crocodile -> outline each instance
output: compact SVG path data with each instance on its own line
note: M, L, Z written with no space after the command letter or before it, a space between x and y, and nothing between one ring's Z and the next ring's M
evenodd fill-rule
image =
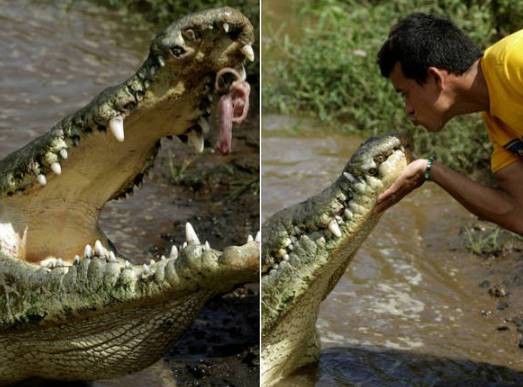
M83 108L55 124L50 131L0 161L0 386L31 378L70 381L110 378L143 369L161 358L188 326L205 303L213 296L230 291L241 284L258 281L260 237L248 237L244 245L226 247L220 251L201 241L190 223L186 223L186 242L157 260L141 257L125 258L99 227L99 213L108 201L126 198L139 185L154 162L163 136L179 136L192 144L199 153L203 151L212 109L216 108L219 117L217 150L225 154L231 151L232 124L243 120L247 114L250 89L244 69L245 62L254 60L252 24L239 11L226 7L197 12L175 21L152 40L148 57L135 73L122 83L104 90ZM149 262L138 266L129 261L145 261Z
M345 271L355 253L381 217L374 210L377 196L391 185L410 160L411 156L409 139L406 135L390 134L380 137L373 137L364 142L353 155L335 182L320 193L300 203L278 212L265 221L262 228L261 324L262 328L261 375L263 386L270 386L300 367L318 360L320 352L320 341L315 327L320 303L332 290Z

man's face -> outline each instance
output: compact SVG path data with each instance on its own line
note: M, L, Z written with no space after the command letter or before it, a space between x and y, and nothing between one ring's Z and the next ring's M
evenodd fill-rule
M408 117L415 125L421 125L431 132L436 132L440 130L448 120L447 113L450 101L443 91L440 78L429 72L426 82L422 85L418 84L415 79L406 78L403 73L400 64L396 63L389 77L397 92L401 94L404 98L405 104L405 110Z

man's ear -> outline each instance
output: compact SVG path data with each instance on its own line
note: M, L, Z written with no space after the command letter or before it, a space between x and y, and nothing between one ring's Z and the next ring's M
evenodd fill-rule
M441 89L445 86L447 81L448 72L449 71L432 66L428 68L428 76L433 78L440 89Z

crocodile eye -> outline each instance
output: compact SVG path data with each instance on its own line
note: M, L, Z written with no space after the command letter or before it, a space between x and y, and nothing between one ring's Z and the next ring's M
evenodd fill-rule
M182 55L186 52L184 48L180 46L175 46L170 49L172 54L176 57L180 57Z
M182 33L183 37L189 41L194 41L198 39L199 39L199 37L197 33L194 30L190 28L183 30Z
M371 168L367 171L368 173L369 174L373 176L377 175L377 171L378 172L376 168Z

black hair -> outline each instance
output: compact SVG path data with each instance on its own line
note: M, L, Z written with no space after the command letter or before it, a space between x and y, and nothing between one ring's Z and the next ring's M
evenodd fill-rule
M482 56L482 51L469 37L450 20L433 15L421 13L412 13L398 22L391 30L387 39L378 53L378 62L381 74L388 79L396 63L400 63L404 76L415 80L420 84L424 83L428 75L428 68L432 66L443 69L457 75L463 74L476 60Z

